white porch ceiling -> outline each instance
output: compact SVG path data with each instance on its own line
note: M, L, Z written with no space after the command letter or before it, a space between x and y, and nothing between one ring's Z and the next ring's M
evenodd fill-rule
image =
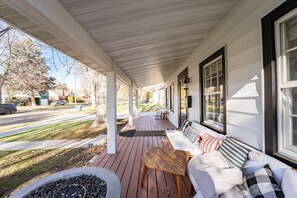
M140 87L164 82L207 36L219 23L230 10L234 7L238 0L58 0L62 5L70 14L103 49L117 64L126 75L130 78ZM65 53L70 56L99 71L104 72L104 69L101 68L85 56L65 44L31 21L25 18L18 13L2 3L0 5L0 17L12 23L17 27Z

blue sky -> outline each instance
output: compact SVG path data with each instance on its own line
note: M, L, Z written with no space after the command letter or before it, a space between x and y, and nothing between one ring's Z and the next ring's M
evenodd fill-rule
M46 58L47 64L52 68L49 72L49 76L51 76L55 77L58 82L65 83L67 84L68 88L73 89L74 89L74 81L75 77L74 72L74 64L75 60L61 53L54 49L43 44L40 44L41 49L43 53L43 55L42 56ZM77 85L79 80L77 78Z
M68 87L69 88L73 90L74 88L74 78L75 80L74 73L74 60L71 58L44 44L43 43L20 31L16 31L15 34L16 34L18 38L28 38L39 45L43 53L41 57L45 57L47 62L47 65L51 67L51 69L49 72L48 76L50 76L55 77L57 81L62 83L66 83ZM2 29L8 26L6 23L0 20L0 29ZM79 85L79 80L77 80L77 84Z

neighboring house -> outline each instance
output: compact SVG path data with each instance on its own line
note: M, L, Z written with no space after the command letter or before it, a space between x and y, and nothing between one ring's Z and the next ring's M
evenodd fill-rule
M37 105L44 106L49 105L49 92L47 91L43 91L45 92L39 92L35 94L37 96L35 97L36 103Z
M31 99L29 95L24 92L22 94L21 92L13 95L4 95L5 103L14 103L17 105L26 106L31 104ZM49 98L48 91L44 91L46 92L36 92L34 96L35 97L36 105L38 105L45 106L49 104Z
M49 92L49 100L52 101L59 100L60 98L60 91L58 90L51 90L47 91Z
M72 92L70 92L62 89L53 89L55 90L51 90L47 91L49 92L49 99L50 101L61 100L66 100L68 95Z

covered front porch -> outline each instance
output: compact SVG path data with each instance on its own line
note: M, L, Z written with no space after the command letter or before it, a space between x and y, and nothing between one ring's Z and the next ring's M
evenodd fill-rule
M92 166L102 167L110 170L116 173L121 182L121 197L161 197L159 198L168 197L173 198L177 197L177 190L175 177L171 174L159 171L149 170L148 175L144 184L144 187L141 188L141 179L143 168L141 157L144 153L152 147L168 147L169 145L164 136L152 136L130 137L123 137L117 134L117 150L116 154L108 154L106 149L97 157L91 165ZM134 125L132 128L129 124L121 130L127 130L136 129L136 131L155 131L164 130L168 128L176 128L169 120L155 119L153 113L145 113L134 119ZM181 178L182 197L190 197L190 181L187 175Z

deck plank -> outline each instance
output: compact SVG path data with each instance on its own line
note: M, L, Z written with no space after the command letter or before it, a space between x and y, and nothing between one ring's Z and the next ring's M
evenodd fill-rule
M130 179L132 177L133 173L133 168L136 156L137 151L140 141L140 137L135 137L135 142L133 143L134 145L137 149L132 148L131 153L129 155L129 159L124 170L124 171L121 182L122 186L121 197L126 197L128 190Z
M143 153L143 151L144 137L139 137L140 139L139 144L137 148L137 151L135 159L133 168L133 172L132 172L129 184L129 186L135 186L135 188L128 188L128 191L126 197L128 198L132 197L136 197L138 188L137 187L141 180L141 157Z
M157 197L158 195L158 191L156 175L156 170L150 169L148 171L149 175L148 173L148 180L146 184L143 185L147 185L148 189L148 196L149 198L152 197ZM153 141L153 137L151 135L149 138L149 148L153 147L154 145Z
M168 143L163 136L137 137L124 137L118 136L117 149L117 153L112 155L107 153L105 149L102 151L91 165L106 168L116 173L120 179L121 183L121 198L149 198L153 197L162 198L177 198L177 191L175 177L171 174L159 171L149 170L149 174L148 174L143 188L141 188L141 179L143 168L143 164L141 157L148 149L154 146L159 147L169 147ZM138 117L134 121L135 126L127 126L126 129L134 129L144 131L153 131L164 130L168 128L175 128L174 125L167 120L154 119L153 114L147 114ZM181 180L182 197L190 197L188 193L189 191L189 182L188 176L184 176Z

